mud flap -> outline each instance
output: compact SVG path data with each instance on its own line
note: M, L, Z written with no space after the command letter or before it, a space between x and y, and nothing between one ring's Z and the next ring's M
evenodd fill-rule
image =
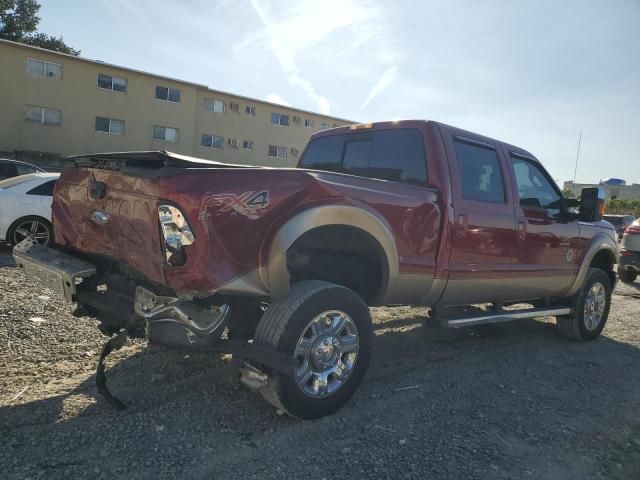
M117 398L113 396L107 387L104 362L106 358L112 351L117 350L123 347L128 337L127 331L122 331L115 336L109 339L103 346L98 362L96 373L96 382L97 392L112 406L118 411L123 410L127 407Z

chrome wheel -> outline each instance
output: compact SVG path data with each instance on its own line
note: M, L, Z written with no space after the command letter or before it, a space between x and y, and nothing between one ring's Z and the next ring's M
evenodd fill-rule
M50 232L48 226L41 221L33 219L29 219L18 224L15 229L13 235L13 242L15 246L26 238L31 238L41 245L48 245L50 238Z
M584 307L584 322L587 329L592 331L598 328L602 320L606 305L606 293L605 288L601 283L597 282L592 285L587 294Z
M341 311L333 310L324 312L313 319L305 328L296 345L294 356L298 362L294 375L297 384L306 395L315 398L327 397L335 392L346 383L354 368L357 357L359 345L359 338L356 325L349 315Z

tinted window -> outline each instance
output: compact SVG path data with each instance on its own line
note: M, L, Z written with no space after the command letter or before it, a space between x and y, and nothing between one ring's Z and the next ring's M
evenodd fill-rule
M32 195L53 196L54 188L57 180L51 180L40 185L28 191L27 194Z
M33 173L34 173L38 170L34 167L29 165L17 164L16 163L16 168L18 175L23 175Z
M386 180L413 183L425 183L427 177L425 156L422 138L419 131L414 129L395 129L372 132L357 132L318 138L312 141L302 161L301 167L332 171Z
M15 165L15 164L10 163L6 162L0 162L0 179L12 178L18 175L17 169Z
M555 216L560 215L560 200L561 196L557 188L552 185L551 181L539 165L533 162L511 154L511 158L516 180L521 205L546 209L550 215Z
M371 150L373 145L372 136L368 135L369 138L361 139L357 139L358 136L352 136L347 141L344 152L343 161L343 171L350 174L362 176L369 176L369 164L371 156Z
M485 202L500 203L505 202L504 185L496 151L492 148L469 143L459 140L455 140L455 148L457 157L463 198Z
M342 171L341 161L345 135L334 135L315 139L310 143L302 160L301 167L305 168L338 172Z
M607 216L606 215L602 218L610 223L616 227L622 227L625 222L623 222L623 218L621 217Z
M427 178L426 165L422 136L418 130L412 129L397 129L377 132L375 135L371 159L369 167L369 176L388 180L415 183L425 183Z

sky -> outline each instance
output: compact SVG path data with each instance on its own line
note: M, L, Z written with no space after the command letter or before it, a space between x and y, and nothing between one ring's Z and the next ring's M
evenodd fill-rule
M462 0L434 1L302 0L292 1L260 0L42 0L40 31L61 37L88 58L207 85L212 88L361 122L403 119L433 119L514 144L533 152L559 182L573 179L580 131L582 138L576 181L590 183L612 176L640 183L640 0L576 0L550 1Z

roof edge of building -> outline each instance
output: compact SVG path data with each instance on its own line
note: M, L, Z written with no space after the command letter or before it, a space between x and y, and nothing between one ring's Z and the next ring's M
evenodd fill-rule
M4 39L0 39L0 44L6 44L21 48L38 51L71 59L93 64L117 69L134 73L171 81L191 86L213 92L234 97L252 102L257 102L279 108L283 108L309 114L349 123L358 123L356 121L303 109L279 104L267 101L212 88L206 85L197 83L168 76L149 72L102 61L60 52Z

